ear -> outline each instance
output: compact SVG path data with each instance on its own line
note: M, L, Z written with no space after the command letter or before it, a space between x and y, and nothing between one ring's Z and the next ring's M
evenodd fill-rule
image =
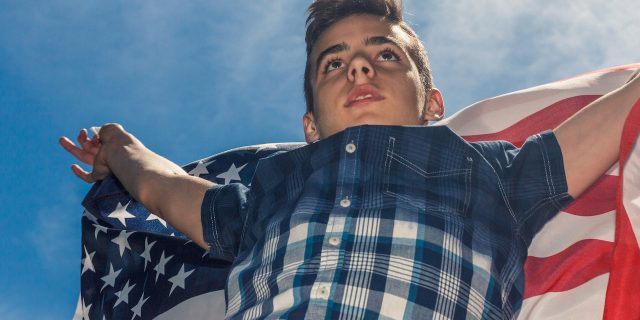
M306 142L310 144L315 142L320 139L320 135L316 126L314 115L310 110L304 114L303 119L303 126L305 137Z
M438 121L443 119L445 110L444 103L441 92L437 88L432 88L427 94L425 104L425 111L423 115L424 122L431 121Z

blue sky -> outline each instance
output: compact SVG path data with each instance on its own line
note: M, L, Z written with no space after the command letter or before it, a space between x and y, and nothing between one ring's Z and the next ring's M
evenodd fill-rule
M73 176L68 167L74 160L56 145L59 135L74 136L80 128L118 121L154 151L182 164L237 146L261 143L303 140L300 121L304 106L301 87L304 63L304 23L307 1L94 1L78 0L34 1L0 0L0 176L5 187L0 190L0 227L0 313L4 319L70 319L78 297L81 250L80 241L80 202L89 186ZM462 107L485 98L600 68L640 61L639 22L640 2L634 0L540 1L413 1L405 1L405 17L427 44L436 85L443 91L449 115Z

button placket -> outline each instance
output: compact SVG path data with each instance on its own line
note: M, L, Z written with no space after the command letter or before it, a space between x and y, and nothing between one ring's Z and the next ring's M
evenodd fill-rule
M354 193L353 192L356 169L358 165L356 154L358 138L360 134L360 130L347 130L351 136L342 141L343 151L340 156L340 163L338 169L340 173L336 182L336 194L338 202L331 213L327 222L321 251L319 268L317 277L311 291L311 297L315 299L319 303L323 303L330 298L332 294L332 290L336 290L332 285L331 281L335 278L337 271L341 269L343 261L343 253L340 248L342 244L342 236L344 232L351 206L355 204L352 197Z

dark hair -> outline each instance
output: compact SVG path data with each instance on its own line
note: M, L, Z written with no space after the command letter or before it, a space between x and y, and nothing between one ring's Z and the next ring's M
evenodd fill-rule
M425 48L414 31L406 24L402 17L402 7L401 0L315 0L308 8L308 16L306 22L306 34L305 38L307 55L304 78L304 91L307 108L307 111L313 111L314 102L310 76L311 76L312 63L310 57L313 47L322 33L332 25L338 21L351 15L364 14L369 14L382 17L390 23L399 25L409 36L411 40L407 49L410 57L415 64L419 73L421 81L426 91L429 91L433 86L431 73Z

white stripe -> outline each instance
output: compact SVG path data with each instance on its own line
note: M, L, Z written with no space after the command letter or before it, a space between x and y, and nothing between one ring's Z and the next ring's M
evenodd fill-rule
M463 109L450 117L439 122L438 125L447 125L459 135L470 135L496 133L512 125L518 121L561 100L580 95L603 95L619 87L626 82L633 70L618 70L605 73L598 73L590 74L576 78L560 81L510 93L481 101Z
M640 144L637 138L634 146L625 164L623 172L623 205L627 212L638 246L640 246Z
M611 211L606 213L594 216L578 216L560 211L552 220L550 220L534 238L528 250L528 255L538 257L549 257L562 251L578 241L588 239L597 239L612 242L614 241L615 219L615 211Z
M537 296L524 300L518 319L556 319L560 320L573 319L602 319L607 285L608 283L609 274L604 274L593 279L573 289L562 292L552 292Z
M614 176L619 176L619 162L617 162L604 174Z
M224 319L225 315L225 303L224 290L219 290L200 295L186 300L169 310L155 318L155 320L163 320L186 319L193 320L204 319Z

